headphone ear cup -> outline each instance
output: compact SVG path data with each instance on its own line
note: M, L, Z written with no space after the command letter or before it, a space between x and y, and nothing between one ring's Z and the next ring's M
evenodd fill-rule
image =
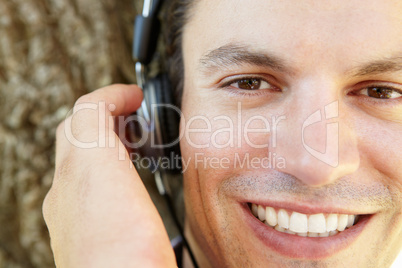
M174 172L181 171L181 165L180 156L179 135L180 113L180 109L174 105L170 83L167 74L159 74L154 78L149 80L148 84L148 88L152 88L154 91L155 99L157 106L157 118L155 118L155 124L159 124L159 128L162 136L162 142L164 146L163 152L163 156L170 161L169 167L168 171Z

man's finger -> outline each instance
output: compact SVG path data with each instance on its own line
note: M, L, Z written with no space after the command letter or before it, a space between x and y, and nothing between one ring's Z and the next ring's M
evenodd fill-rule
M107 146L108 138L114 136L113 117L129 114L133 112L140 107L143 97L141 89L135 85L127 85L117 84L111 86L105 87L83 96L78 99L72 112L59 126L57 130L56 141L56 167L65 157L72 147L83 149L88 149L100 146Z
M125 115L129 114L133 112L140 107L143 98L142 91L139 87L135 85L130 85L116 84L114 85L108 86L97 90L91 93L85 95L79 98L76 103L74 110L76 113L76 107L81 104L87 103L91 103L98 104L101 102L105 102L108 110L112 116Z

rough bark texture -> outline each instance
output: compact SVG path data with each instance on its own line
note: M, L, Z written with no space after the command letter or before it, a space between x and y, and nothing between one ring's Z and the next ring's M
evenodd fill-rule
M51 184L53 175L55 130L59 122L63 120L75 101L79 96L97 88L113 83L131 83L135 81L131 56L132 23L135 15L142 3L138 0L0 0L0 167L0 267L54 267L46 226L42 218L41 209L44 196Z

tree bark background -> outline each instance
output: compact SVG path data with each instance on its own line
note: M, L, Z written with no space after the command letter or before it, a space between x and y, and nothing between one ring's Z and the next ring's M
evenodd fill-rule
M131 58L132 26L135 15L142 5L142 1L137 0L0 0L0 177L0 267L54 267L47 229L42 218L41 209L43 199L51 184L54 171L54 134L58 123L64 119L78 97L97 88L114 83L131 83L135 82L134 64Z

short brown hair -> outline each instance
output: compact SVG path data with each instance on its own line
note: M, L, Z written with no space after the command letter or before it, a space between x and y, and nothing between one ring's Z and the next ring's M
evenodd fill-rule
M164 25L165 29L163 29L167 61L167 68L174 96L175 103L180 107L182 95L184 82L184 65L182 51L182 37L183 29L189 18L191 11L195 4L196 0L169 0L167 4L166 14L164 20Z

